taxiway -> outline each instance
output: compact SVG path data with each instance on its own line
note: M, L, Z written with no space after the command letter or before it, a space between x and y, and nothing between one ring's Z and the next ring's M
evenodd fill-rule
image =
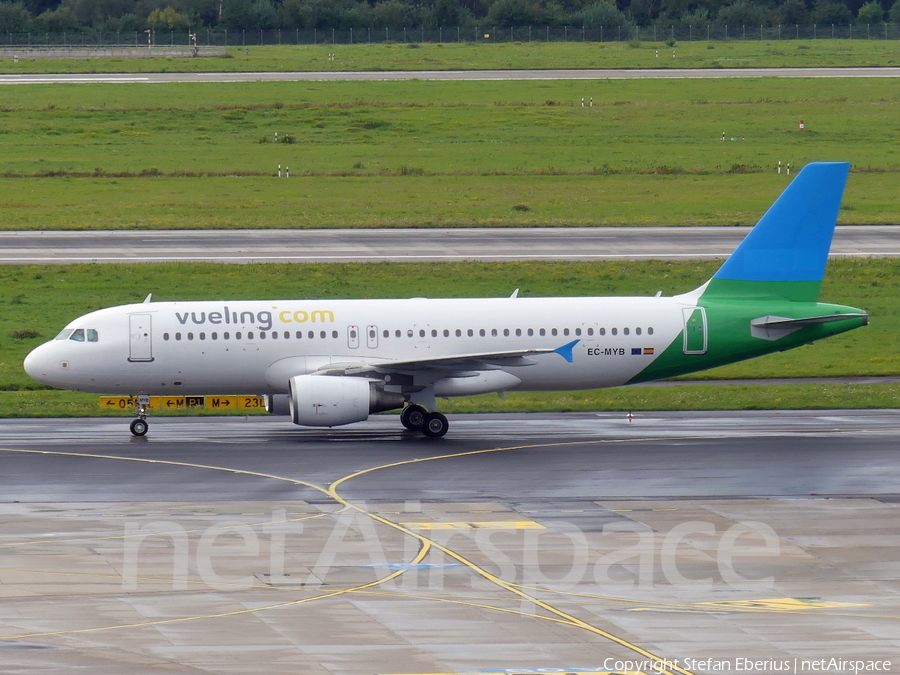
M900 455L900 414L896 410L737 413L639 413L631 423L620 414L454 416L450 435L437 442L402 431L392 414L339 430L300 430L281 418L153 419L148 437L130 438L125 420L9 420L0 429L0 663L40 674L81 665L94 673L149 672L383 673L610 672L615 662L633 661L641 672L700 673L740 657L763 661L826 658L891 660L900 648Z
M136 262L209 261L230 263L291 262L456 261L670 259L725 259L751 229L746 227L595 227L585 228L340 229L336 230L81 231L20 231L0 232L0 264L61 264L85 262ZM831 249L831 257L895 257L900 255L899 227L889 226L837 226Z

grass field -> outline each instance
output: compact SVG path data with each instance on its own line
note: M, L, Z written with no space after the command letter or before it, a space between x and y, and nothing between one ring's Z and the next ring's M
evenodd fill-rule
M698 68L900 66L900 41L869 39L847 40L792 40L786 28L782 40L750 41L680 41L674 49L665 46L661 32L653 42L651 28L648 38L636 46L626 42L584 43L578 41L549 43L533 42L511 43L455 43L455 30L443 44L373 44L242 47L230 47L226 58L168 58L56 60L20 59L17 64L10 60L0 61L0 73L191 72L442 70L465 69ZM871 35L876 39L880 34L873 28ZM285 41L291 40L289 31L285 31Z
M752 224L789 180L774 171L779 160L795 169L814 160L850 160L854 166L840 223L897 223L900 203L900 80L783 80L702 81L370 82L134 85L40 85L4 88L0 145L0 229L113 228L610 225L675 224ZM291 170L291 178L276 178L278 164Z
M97 398L44 390L24 374L20 364L30 349L55 335L71 319L100 307L139 301L151 290L156 300L296 298L405 297L426 294L432 297L478 297L505 296L518 287L522 296L573 295L652 295L661 288L666 295L687 291L700 285L715 271L716 262L605 262L601 263L430 264L260 265L169 264L0 267L0 283L7 292L0 301L0 392L0 416L25 416L42 411L46 414L86 414ZM865 308L872 315L871 326L812 345L699 374L703 378L750 378L855 375L900 375L900 354L893 348L900 324L896 298L900 296L900 260L843 260L831 262L822 294L824 300ZM630 409L675 409L885 407L900 405L900 387L889 385L838 387L831 385L791 385L783 387L725 387L639 388L556 394L519 394L504 403L492 396L454 402L447 410Z

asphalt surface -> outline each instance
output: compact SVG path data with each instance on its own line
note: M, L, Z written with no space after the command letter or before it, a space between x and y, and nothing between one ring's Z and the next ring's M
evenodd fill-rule
M283 418L153 419L147 438L130 437L125 419L3 421L0 435L0 671L56 674L78 667L96 674L169 672L358 674L555 673L850 673L855 666L813 667L813 659L877 662L880 672L896 672L900 640L900 414L897 410L746 413L641 413L630 422L620 414L592 414L452 416L449 436L436 441L402 431L394 415L335 430L299 429Z
M852 412L716 412L638 413L632 423L621 413L453 415L447 438L437 442L402 429L394 415L378 415L363 423L326 431L295 426L286 418L150 418L151 432L144 438L131 437L126 420L4 420L0 432L0 448L18 447L130 456L214 465L223 462L236 469L297 476L319 485L327 485L353 469L410 459L507 446L523 446L514 453L499 453L489 459L463 456L446 462L440 472L408 467L361 477L348 486L346 495L355 499L517 499L524 495L535 498L623 499L758 496L796 497L814 495L867 496L900 495L900 411ZM92 501L179 500L226 494L232 500L259 498L269 493L266 479L214 474L200 480L191 471L188 480L173 480L171 469L137 472L125 464L95 472L91 462L64 458L4 456L0 487L4 500L39 501L76 500L88 493ZM301 489L294 497L310 498L314 495ZM12 468L22 462L24 475ZM554 441L573 445L557 448Z
M601 228L503 228L331 230L64 231L22 231L0 232L0 263L42 264L53 263L162 261L271 262L426 261L585 260L635 259L726 258L750 229L745 227L675 227ZM900 229L896 226L837 226L831 256L893 257L900 255Z
M437 81L520 80L685 79L762 78L767 77L792 78L891 78L900 76L900 67L878 68L751 68L717 69L590 69L419 71L370 71L221 73L79 74L0 75L0 84L89 83L172 83L282 81L431 80Z

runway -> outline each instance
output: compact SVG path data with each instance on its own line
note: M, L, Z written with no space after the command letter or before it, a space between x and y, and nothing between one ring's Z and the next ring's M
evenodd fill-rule
M493 228L415 229L125 231L22 231L0 232L0 264L47 264L133 262L205 261L232 263L271 262L435 261L584 260L714 258L726 258L751 228L741 227L647 227L625 228ZM900 256L900 228L893 226L837 226L831 250L831 256L892 257Z
M436 442L401 430L393 414L334 431L299 429L282 418L154 418L147 438L131 438L124 419L3 421L0 438L0 661L6 668L46 674L77 666L93 672L342 673L592 673L616 671L681 673L736 672L739 658L760 661L741 672L827 672L809 665L815 659L894 661L900 647L900 455L900 411L770 412L752 413L640 413L630 423L622 414L453 415L450 435Z
M710 79L775 77L786 78L892 78L900 76L900 67L869 67L833 68L773 68L649 69L557 69L535 70L461 70L377 71L251 72L104 74L0 74L0 84L94 83L115 84L156 83L175 83L285 81L393 81L406 80L451 81L544 80L663 79Z

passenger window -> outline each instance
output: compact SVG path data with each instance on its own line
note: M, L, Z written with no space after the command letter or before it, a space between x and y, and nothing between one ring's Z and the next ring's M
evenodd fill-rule
M554 329L551 329L551 334L552 336L556 336L558 335L558 331L556 328L552 328Z
M425 336L425 330L421 329L419 331L419 336L420 338L424 338Z
M338 338L338 331L332 331L332 338Z
M296 337L296 339L302 339L303 335L302 331L296 331L295 335Z
M206 339L206 335L205 332L201 332L199 335L199 339L201 340L205 340Z
M534 334L534 330L531 328L530 327L527 331L528 336L533 336Z
M482 338L483 337L486 335L485 329L481 329L479 330L479 334Z
M402 334L400 330L396 330L395 333L395 337L397 338L399 338L403 335Z
M383 333L383 337L385 338L389 338L390 336L390 331L388 330L384 330Z
M217 332L213 332L212 334L211 332L211 339L213 340L217 340L218 338L218 334Z
M612 336L616 336L617 334L617 327L616 329L615 327L611 329L611 334Z
M587 328L587 335L589 336L593 336L594 334L594 330L592 327L588 327L590 328ZM604 334L602 333L603 329L601 329L601 335Z
M497 329L492 329L491 331L491 335L494 337L498 336L498 332Z
M98 342L98 332L94 329L87 329L86 333L88 342Z
M582 333L581 328L576 328L575 331L575 335L577 336L581 336Z
M540 328L542 329L539 329L539 335L541 336L545 336L546 334L546 332L544 328Z
M653 335L654 332L652 327L648 327L647 331L648 333L648 335Z
M321 339L325 339L327 335L326 332L327 331L320 331L320 335Z
M467 335L470 337L474 336L474 332L473 329L468 329L467 331Z
M272 339L276 339L278 338L278 334L277 331L272 331L271 336Z
M432 337L437 337L438 334L436 329L432 329L431 333Z
M242 333L240 332L236 332L235 335L235 339L237 340L241 340L242 336Z
M175 335L175 339L176 341L180 341L182 338L182 334L179 332L178 331Z
M519 328L518 327L515 331L515 333L517 337L521 337L522 333L522 330Z
M414 337L414 332L412 329L408 329L407 334L408 337L410 338Z
M626 327L626 328L623 329L623 334L626 335L626 336L630 334L630 329Z
M284 331L284 335L283 333L284 339L289 339L290 337L290 332L288 331Z
M450 334L448 329L444 329L443 331L443 335L446 339L447 336L448 338Z
M599 329L599 333L601 336L605 336L606 332L606 330L605 328L601 328Z
M224 332L223 335L223 339L225 340L229 340L230 338L230 333L228 332Z
M188 332L190 333L187 333L187 340L192 340L194 339L194 335L192 332Z
M85 336L84 329L75 329L69 338L69 340L80 342L85 342Z
M170 337L169 333L164 333L163 336L164 341L169 341Z
M315 334L314 331L309 331L308 333L308 337L309 339L313 339L315 338Z
M642 329L639 327L638 326L635 330L636 335L641 335L642 333Z
M455 332L456 337L461 337L462 333L460 329L456 329Z
M510 334L510 333L509 329L504 329L503 334L505 336L509 336Z
M568 336L570 334L570 330L568 328L564 328L566 329L563 329L563 334L564 336Z

